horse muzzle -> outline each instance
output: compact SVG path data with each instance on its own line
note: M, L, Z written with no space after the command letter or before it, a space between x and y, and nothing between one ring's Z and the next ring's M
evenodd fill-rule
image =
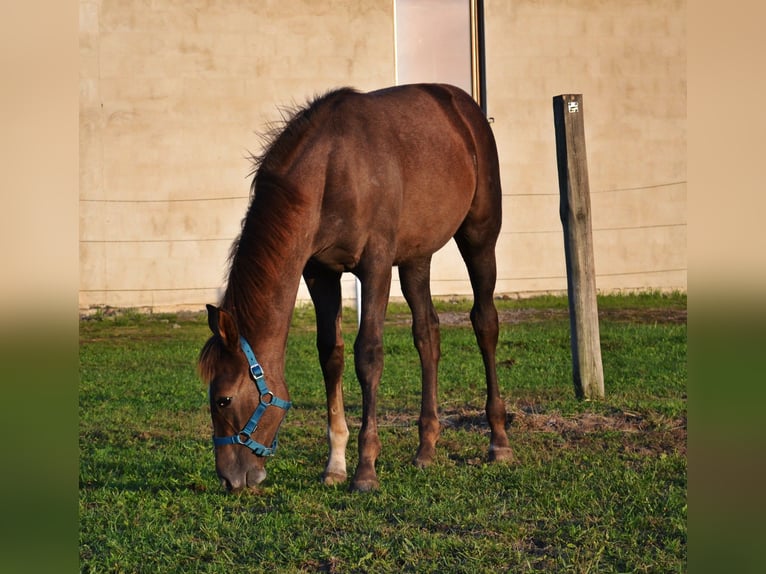
M237 493L249 489L255 489L258 485L264 481L267 475L265 468L254 467L243 473L228 476L224 473L220 472L218 473L221 485L227 491L231 493Z

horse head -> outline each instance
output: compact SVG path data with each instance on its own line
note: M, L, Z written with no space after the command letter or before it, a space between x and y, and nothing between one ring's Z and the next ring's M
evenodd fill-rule
M263 370L247 340L241 335L234 317L227 311L208 304L208 322L212 335L201 350L199 361L200 374L209 386L209 402L212 421L216 471L223 486L232 493L247 489L252 490L266 478L265 458L275 453L279 428L290 405L289 401L276 397L270 388Z

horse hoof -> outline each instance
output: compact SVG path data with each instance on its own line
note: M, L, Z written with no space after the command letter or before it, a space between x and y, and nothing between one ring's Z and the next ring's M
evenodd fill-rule
M330 472L323 475L323 483L326 485L331 486L343 483L347 480L347 474L335 473Z
M432 458L424 457L415 457L412 462L415 467L422 469L424 469L430 466L432 462Z
M413 464L418 468L425 468L431 465L433 461L435 454L435 449L433 446L419 447L413 460Z
M372 479L366 479L368 480L354 481L351 485L350 491L354 492L370 492L379 489L379 481Z
M508 447L496 447L490 446L489 455L489 462L507 462L509 463L514 461L514 457L512 448Z

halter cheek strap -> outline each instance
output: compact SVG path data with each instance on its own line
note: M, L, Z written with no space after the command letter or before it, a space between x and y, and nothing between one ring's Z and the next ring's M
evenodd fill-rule
M262 367L258 362L251 347L244 337L240 337L240 345L247 359L251 375L260 395L260 401L254 412L245 426L239 433L223 437L213 437L214 446L233 444L239 444L251 449L257 456L271 456L276 452L278 440L278 428L271 446L268 447L254 440L251 435L258 428L258 424L264 413L269 406L280 408L286 411L292 406L291 402L278 398L268 389Z

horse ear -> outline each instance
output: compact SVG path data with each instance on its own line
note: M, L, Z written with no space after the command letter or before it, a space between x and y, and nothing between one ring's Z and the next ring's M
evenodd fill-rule
M233 317L226 311L209 304L207 305L208 317L208 324L213 334L220 337L226 347L232 350L238 348L239 342L239 335L237 327Z

